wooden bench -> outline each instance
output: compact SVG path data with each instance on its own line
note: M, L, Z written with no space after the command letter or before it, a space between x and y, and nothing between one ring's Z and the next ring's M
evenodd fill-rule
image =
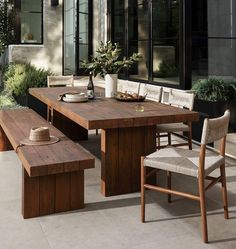
M22 196L22 213L24 218L28 218L60 212L78 209L84 207L84 169L94 168L94 158L91 154L87 152L79 145L75 143L41 117L31 109L20 109L16 110L0 110L0 150L5 151L13 148L17 153L23 165ZM51 145L35 146L26 146L18 147L21 140L29 135L30 129L34 126L48 126L50 130L50 134L60 138L60 142Z

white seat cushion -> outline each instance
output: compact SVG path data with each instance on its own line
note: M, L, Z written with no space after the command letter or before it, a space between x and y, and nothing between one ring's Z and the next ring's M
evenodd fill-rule
M183 123L172 123L168 124L163 124L157 125L157 131L156 131L157 133L168 132L176 132L185 131L189 131L189 126Z
M198 177L198 169L199 155L199 151L190 150L186 149L172 147L168 147L157 151L145 157L144 162L144 166L165 170L182 174L191 176ZM221 166L224 162L224 158L218 154L211 152L206 153L205 162L205 176L209 175L212 171Z

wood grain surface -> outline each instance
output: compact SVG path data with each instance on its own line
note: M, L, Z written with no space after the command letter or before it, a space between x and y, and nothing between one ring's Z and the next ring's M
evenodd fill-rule
M53 88L33 88L29 89L29 93L62 114L69 118L83 127L87 129L105 129L127 127L149 126L164 123L168 123L194 121L198 121L200 115L196 112L171 106L164 104L147 100L141 103L144 107L144 112L138 112L135 110L138 103L134 102L133 103L127 102L120 102L112 98L96 98L93 100L83 103L68 103L57 101L58 96L63 93L71 90L80 92L84 92L85 88L57 87ZM96 91L102 91L96 87L95 92L96 97Z
M51 135L59 137L60 141L54 144L41 146L23 146L18 148L17 152L26 170L31 177L43 175L55 174L72 171L82 170L86 168L94 168L94 159L92 155L87 152L79 145L73 142L62 133L33 111L29 109L23 109L21 110L14 110L0 111L0 125L6 136L9 140L15 150L23 138L28 137L31 127L36 126L48 126Z
M88 152L83 149L80 145L76 144L32 110L28 109L19 109L17 110L4 110L0 111L0 149L3 151L10 149L9 143L17 153L23 165L22 180L22 214L24 218L30 218L53 213L78 209L84 207L84 169L94 168L94 157ZM30 129L34 126L49 126L50 134L60 138L60 142L51 145L35 146L30 146L26 145L18 147L22 139L29 136Z
M68 103L57 101L58 95L70 91L84 92L86 88L58 88L35 88L29 89L29 93L51 107L58 112L67 117L86 129L102 129L101 136L101 193L105 196L134 192L140 190L140 158L155 151L156 149L155 136L157 124L178 122L199 121L199 113L147 100L141 103L120 102L112 98L99 98L83 103ZM136 112L136 104L141 104L144 108L144 112ZM103 89L95 88L95 96L101 96Z

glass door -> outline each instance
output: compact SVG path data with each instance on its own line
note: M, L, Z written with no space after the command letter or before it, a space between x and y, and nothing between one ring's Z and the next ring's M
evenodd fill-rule
M92 11L91 0L68 0L64 2L64 74L67 75L69 74L78 75L84 74L85 70L80 68L80 64L81 60L89 60L90 56L92 53Z
M79 50L78 57L78 64L79 68L78 69L80 74L84 72L84 69L81 69L80 66L81 60L89 60L89 56L91 51L91 45L90 28L91 22L89 13L90 7L90 1L88 0L79 0L78 3L78 19L79 23L78 28L78 52Z
M75 75L77 73L76 70L76 21L77 17L76 12L76 4L77 0L66 0L68 1L64 1L64 74L67 75L71 74Z

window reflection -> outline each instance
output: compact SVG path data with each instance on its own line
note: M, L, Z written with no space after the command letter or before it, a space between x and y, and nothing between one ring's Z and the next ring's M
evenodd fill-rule
M42 43L42 0L21 0L21 15L20 13L21 21L21 42L24 43Z
M149 17L148 0L129 0L129 9L128 13L129 17L128 22L129 30L128 34L129 48L129 55L135 52L138 52L142 54L143 58L138 64L137 66L133 67L130 71L130 77L138 79L148 80L149 55Z
M236 14L236 1L228 0L221 1L209 0L192 0L192 81L193 83L199 79L211 76L226 78L236 78L235 68L236 60L236 24L234 18Z
M153 38L152 52L153 60L153 80L157 82L162 82L172 84L179 84L179 1L167 0L169 1L158 0L153 2L153 7L152 11L153 19L153 30L152 28Z

